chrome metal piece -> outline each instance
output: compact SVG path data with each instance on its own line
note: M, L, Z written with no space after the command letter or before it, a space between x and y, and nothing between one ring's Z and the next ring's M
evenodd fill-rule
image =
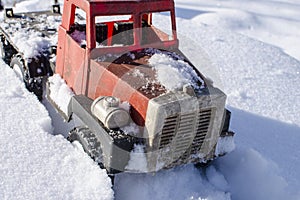
M119 101L117 98L109 96L107 97L102 97L104 96L97 98L93 103L91 107L91 111L104 125L105 126L110 129L119 128L125 126L129 123L130 118L129 113L125 110L119 107Z

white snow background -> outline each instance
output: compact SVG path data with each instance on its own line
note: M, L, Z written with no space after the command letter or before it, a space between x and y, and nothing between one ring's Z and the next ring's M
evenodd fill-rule
M236 150L212 163L207 169L197 170L193 165L189 165L153 174L121 174L116 177L114 191L114 195L107 175L93 161L58 134L65 133L66 129L52 110L47 106L48 112L33 95L28 92L9 67L1 61L0 92L0 199L113 199L136 199L151 200L155 199L242 200L275 200L279 199L300 200L300 176L300 88L300 2L288 0L264 0L260 1L248 0L233 0L227 1L215 0L207 1L185 0L175 0L177 8L177 24L181 43L180 47L198 68L212 79L228 96L227 106L232 112L232 128L235 132ZM27 0L16 5L17 9L30 10L46 9L51 5L51 1ZM163 15L160 22L163 27Z

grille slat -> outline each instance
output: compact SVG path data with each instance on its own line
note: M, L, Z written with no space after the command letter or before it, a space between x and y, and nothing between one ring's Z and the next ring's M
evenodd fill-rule
M206 123L208 124L204 124L198 125L198 130L202 130L203 129L207 130L209 126L209 122Z
M212 115L208 114L203 114L205 115L201 114L197 116L199 116L199 119L203 119L208 118Z
M167 125L164 126L169 127L176 126L177 122L177 121L173 122L169 122L165 124Z
M189 113L187 114L183 114L182 113L181 118L186 117L194 117L194 113Z
M197 139L193 141L193 144L197 145L197 144L202 142L206 139L204 138L200 138L202 139Z
M167 139L174 136L174 133L169 133L171 134L166 134L161 137L162 139L166 138Z
M180 132L180 135L185 134L190 134L188 133L192 131L195 130L191 128L187 128L181 127L182 128L178 128L178 132Z
M207 129L210 127L208 127L204 129L197 130L197 136L199 134L203 134L207 132Z
M166 121L167 122L168 121L177 120L177 116L173 116L175 117L170 117L166 118L165 122Z
M177 120L175 121L173 121L165 122L165 125L168 126L176 125L177 124Z
M176 146L182 144L189 144L191 139L193 138L189 138L189 140L180 141L176 141L175 144Z
M180 127L185 126L190 126L190 127L196 124L194 122L193 123L194 119L190 119L189 121L180 121Z
M204 135L197 135L195 138L195 140L205 138L206 136L206 134L202 134Z
M163 132L163 138L165 136L174 135L174 133L175 127L174 129L170 129L166 131Z
M206 120L199 121L198 125L199 124L200 125L209 123L210 119L204 119Z
M174 126L172 127L168 127L163 130L163 134L168 134L169 132L173 132L175 128Z

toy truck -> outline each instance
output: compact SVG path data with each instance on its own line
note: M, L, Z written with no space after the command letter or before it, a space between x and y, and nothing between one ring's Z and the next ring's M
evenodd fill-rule
M58 5L53 5L53 12L41 12L14 14L13 9L5 9L5 21L0 30L2 57L19 75L24 81L27 88L42 99L44 77L50 77L47 83L47 96L60 113L68 120L76 118L80 121L80 125L71 130L68 138L71 142L78 141L86 152L110 174L121 172L153 172L189 163L206 163L221 155L227 154L225 141L229 141L234 135L229 129L230 113L225 107L226 95L220 90L212 85L185 56L179 49L179 41L177 37L174 3L172 0L65 0L62 16ZM22 51L13 35L20 30L26 35L35 32L40 38L49 42L42 42L35 54ZM67 108L63 109L53 97L51 75L59 75L71 90L73 94L67 97ZM160 13L166 22L165 30L159 29L156 25L153 17ZM49 23L49 17L56 23L59 19L60 26L52 28ZM17 22L22 25L16 27Z

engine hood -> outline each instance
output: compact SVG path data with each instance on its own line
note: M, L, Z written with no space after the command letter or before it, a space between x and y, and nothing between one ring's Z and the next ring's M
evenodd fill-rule
M128 101L131 105L133 110L132 112L138 115L132 118L142 118L141 124L137 119L139 125L144 123L147 111L148 102L152 99L171 92L182 91L184 86L189 85L197 92L206 87L200 73L192 66L190 62L180 55L172 52L165 51L154 49L145 49L143 50L131 52L121 55L110 54L99 57L93 60L91 64L90 81L99 80L94 88L90 83L89 94L90 98L94 99L100 96L114 96L119 98L123 101ZM94 77L96 73L99 77Z

